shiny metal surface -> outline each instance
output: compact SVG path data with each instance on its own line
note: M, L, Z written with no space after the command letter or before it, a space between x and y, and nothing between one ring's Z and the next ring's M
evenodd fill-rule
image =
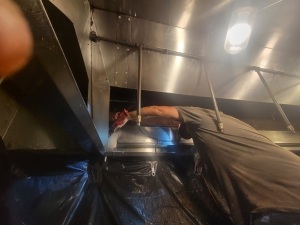
M34 86L31 81L34 80L38 83L44 78L39 79L41 80L35 79L29 80L22 79L22 83L27 83L32 89L28 92L15 92L17 81L13 84L10 79L6 79L0 87L0 101L1 105L0 114L0 135L3 140L7 150L31 150L54 151L65 154L78 152L79 154L82 150L72 137L68 135L55 120L43 114L41 110L37 110L40 104L32 104L35 100L40 98L42 94L41 92L37 92L36 87L31 87ZM39 95L34 101L34 96L30 96L30 92ZM44 83L42 88L49 90ZM26 78L30 77L30 74L25 74ZM20 79L20 73L17 79ZM26 89L23 85L23 91ZM39 74L41 78L43 74Z
M277 144L282 145L286 145L291 144L300 145L300 134L293 134L288 131L268 131L262 130L259 132L266 136L271 140Z
M297 7L300 3L296 0L286 1L271 0L267 1L250 1L258 10L257 16L248 48L240 54L233 56L225 53L223 46L229 20L232 10L241 5L241 1L150 1L114 1L94 0L90 2L96 7L94 14L98 35L101 36L134 43L147 45L205 57L216 60L207 64L207 70L211 78L217 98L264 102L272 102L254 71L247 71L248 65L290 73L300 77L298 60L300 51L296 41L300 34L299 26L295 23L297 16ZM145 52L143 59L143 76L142 89L146 90L209 97L209 91L199 75L199 65L194 60L150 52ZM103 52L105 64L111 70L108 74L110 85L120 87L137 88L137 50L124 50L122 56L128 55L127 58L118 57L121 46L105 43L101 43L107 50ZM279 104L299 105L300 88L298 79L290 78L268 74L266 79Z
M275 97L269 87L265 80L260 71L256 71L258 75L266 89L275 105L282 118L286 125L288 130L289 130L293 133L295 133L294 127L293 127L288 119L285 114L281 107L278 103Z
M64 53L56 36L42 1L36 0L31 0L29 1L17 1L22 7L31 26L35 42L35 56L49 76L50 80L54 83L59 95L63 98L65 103L64 107L68 108L70 113L68 119L63 117L62 115L57 117L56 119L60 120L61 124L71 136L73 136L75 139L84 150L88 152L99 153L99 151L103 149L103 146L96 130L94 124L79 90L76 84L70 67L65 57ZM76 13L83 21L89 21L89 17L85 18L90 14L81 14L80 11L68 11L71 13ZM57 109L53 106L49 112L56 112ZM78 5L85 2L77 1ZM88 32L86 35L88 41Z
M108 143L109 123L109 103L110 95L109 97L110 92L109 85L105 69L103 62L100 46L93 43L91 43L92 52L91 77L91 109L93 121L95 125L98 134L103 144L104 148L102 151L103 153L107 148Z
M0 136L3 138L6 134L13 120L17 113L18 108L14 100L10 98L8 94L3 91L0 85L0 100L2 108L1 106L0 109Z
M122 14L128 15L164 24L172 25L186 29L197 30L212 29L208 26L217 18L213 17L216 15L220 18L224 18L226 15L226 9L232 7L234 2L239 2L231 0L223 1L208 1L182 0L162 1L156 0L150 2L146 0L138 1L140 0L129 0L125 1L119 0L115 1L99 0L90 0L91 4L95 7L100 9L104 9Z
M126 124L123 128L119 129L110 137L109 141L108 150L105 154L110 155L122 156L129 155L143 155L141 154L159 155L179 153L185 150L191 150L193 143L192 139L188 140L183 139L178 137L178 132L176 128L166 127L159 127L139 126L132 124ZM299 133L293 134L287 131L275 131L259 130L260 134L261 133L275 143L289 150L297 152L296 153L300 151L300 137ZM188 151L187 154L189 154L192 152Z
M50 0L50 2L58 8L62 12L72 21L76 34L78 42L80 47L86 70L89 80L91 80L91 46L90 41L87 36L90 31L91 27L90 4L86 1L74 1ZM88 91L88 108L90 108L91 102L91 91ZM88 89L91 90L92 83L90 81Z
M263 130L259 132L261 133L267 137L272 141L280 146L284 147L286 149L291 151L300 156L300 137L299 133L293 134L291 132L287 131L267 131Z
M53 0L48 0L54 5L68 17L72 22L74 26L76 33L79 45L81 49L83 57L89 78L90 78L90 72L91 58L90 60L91 54L91 50L90 41L88 37L88 34L91 28L91 24L90 23L91 19L90 14L90 5L88 1L82 0L73 1Z
M141 153L145 154L149 153L154 154L170 154L182 151L186 149L191 149L193 144L192 140L185 140L178 137L178 133L177 129L172 128L168 127L150 127L140 126L132 124L128 124L123 127L112 134L109 140L108 151L105 153L108 155L138 155Z

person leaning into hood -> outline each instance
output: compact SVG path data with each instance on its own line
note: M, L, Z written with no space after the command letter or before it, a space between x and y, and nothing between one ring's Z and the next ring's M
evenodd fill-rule
M261 224L260 221L265 222L262 224L269 224L300 225L300 157L285 149L275 144L268 139L251 126L237 119L227 115L221 114L222 121L224 125L224 132L219 132L218 130L214 111L197 107L169 106L151 106L141 108L141 116L157 116L172 119L182 123L178 131L186 138L192 138L196 149L200 155L203 162L206 168L202 174L213 197L232 221L236 225L240 225ZM113 119L117 121L117 127L119 128L125 125L127 121L136 118L138 112L134 111L130 112L125 111L114 115ZM124 117L119 117L121 113Z

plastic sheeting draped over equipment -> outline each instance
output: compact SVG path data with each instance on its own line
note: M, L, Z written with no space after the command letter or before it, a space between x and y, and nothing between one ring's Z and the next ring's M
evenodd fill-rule
M200 178L193 173L193 157L175 157L150 159L136 158L117 159L109 158L107 163L103 164L101 159L88 160L78 156L67 156L32 153L10 154L1 154L1 170L0 225L7 225L77 225L142 224L196 224L227 225L231 224L225 217L221 215L203 186ZM153 177L151 166L151 162L157 163L157 168Z

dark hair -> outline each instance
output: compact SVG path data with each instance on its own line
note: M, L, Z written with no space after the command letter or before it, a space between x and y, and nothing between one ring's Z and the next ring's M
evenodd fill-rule
M191 139L192 137L188 131L187 130L186 124L185 123L181 123L179 127L179 133L182 138L187 139Z

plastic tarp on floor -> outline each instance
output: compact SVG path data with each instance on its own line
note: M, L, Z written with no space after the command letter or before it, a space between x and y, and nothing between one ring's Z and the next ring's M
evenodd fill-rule
M119 224L124 225L155 224L179 224L230 225L231 223L225 216L221 214L202 182L200 177L195 175L193 171L193 156L175 156L156 158L109 158L105 164L101 158L88 159L82 156L66 156L64 155L22 151L24 152L2 152L0 161L1 169L0 177L1 185L0 208L0 225L102 225Z

